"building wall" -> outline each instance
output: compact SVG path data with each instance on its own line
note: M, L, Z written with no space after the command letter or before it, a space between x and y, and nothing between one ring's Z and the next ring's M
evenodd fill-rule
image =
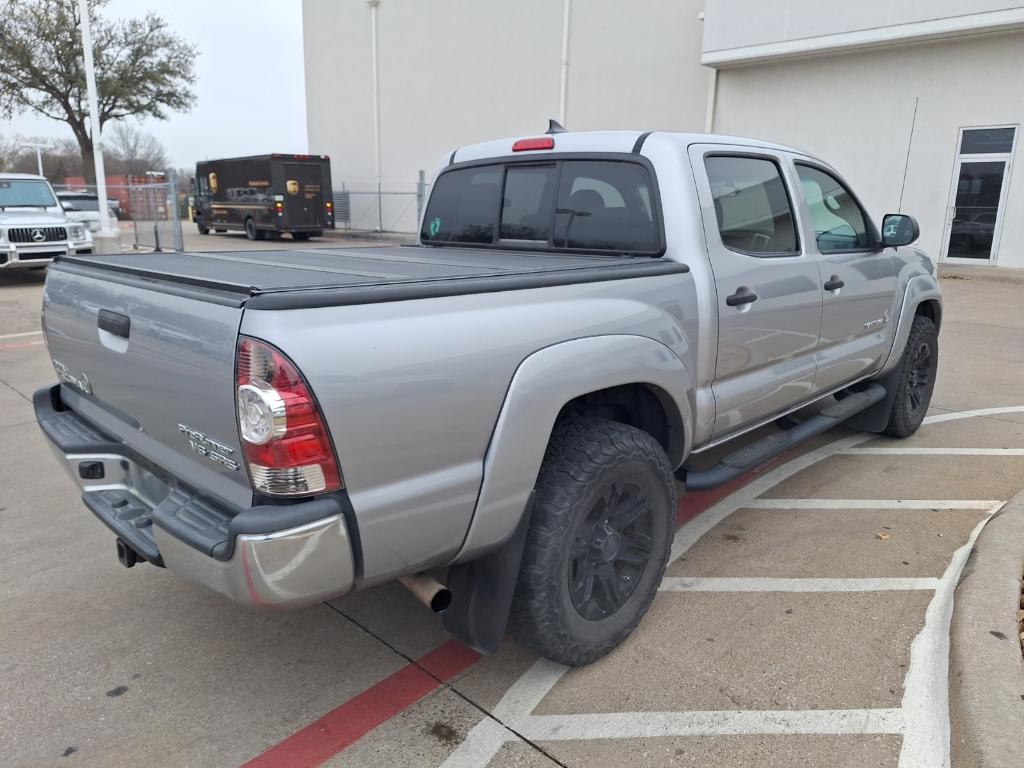
M1024 4L1005 0L861 0L857 2L823 4L818 0L716 0L708 6L702 47L705 61L727 63L766 55L775 56L816 49L882 45L899 40L1002 30L1024 27Z
M754 136L797 146L830 162L846 177L877 221L883 213L901 211L917 216L922 230L920 245L933 255L939 256L947 215L959 127L1024 124L1024 90L1018 82L1024 61L1024 33L1015 32L786 60L720 70L713 129L720 132ZM1002 266L1024 266L1024 168L1011 169L997 263Z
M381 0L378 9L379 86L382 182L385 189L413 190L419 169L427 170L428 181L442 160L455 147L494 138L541 133L559 112L560 94L563 4L554 0ZM574 0L571 9L566 125L573 129L621 128L689 130L703 128L709 71L699 64L702 0L647 0L629 4L614 0ZM375 189L371 57L371 11L365 0L303 0L304 43L309 151L331 155L335 188ZM415 208L408 197L386 200L385 228L414 229Z

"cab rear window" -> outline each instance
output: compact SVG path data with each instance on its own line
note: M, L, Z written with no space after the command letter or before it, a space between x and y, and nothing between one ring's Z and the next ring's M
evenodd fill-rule
M425 244L461 244L507 248L601 251L650 254L661 252L662 242L654 185L647 167L636 161L572 159L559 161L506 163L459 168L441 174L436 183L423 220L420 240Z

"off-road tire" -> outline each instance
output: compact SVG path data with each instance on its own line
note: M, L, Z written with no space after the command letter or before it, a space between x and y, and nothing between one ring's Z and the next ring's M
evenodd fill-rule
M894 379L896 391L888 422L882 433L888 437L904 438L916 432L925 417L934 388L938 358L938 332L932 320L922 315L917 315L914 319L908 339ZM927 380L922 387L920 383L920 356L926 348L928 353Z
M650 605L666 568L674 531L676 495L672 468L663 449L651 435L633 427L597 417L570 418L555 426L538 478L533 509L509 623L516 638L550 660L571 666L589 664L611 651L631 634ZM597 527L589 522L605 499L610 490L625 483L649 501L650 552L642 571L631 581L618 575L615 586L632 590L618 608L599 620L586 619L575 604L570 583L574 540Z

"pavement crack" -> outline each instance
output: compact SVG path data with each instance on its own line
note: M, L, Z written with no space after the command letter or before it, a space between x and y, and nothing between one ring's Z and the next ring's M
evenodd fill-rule
M23 399L27 402L31 404L32 402L31 398L27 396L21 392L6 380L0 377L0 384L2 384L11 390L17 395Z
M570 768L538 744L527 737L461 692L448 682L443 680L419 663L412 657L402 651L375 632L354 618L330 603L325 601L326 606L368 635L433 679L442 687L446 689L461 699L488 719L494 722L534 749L560 768Z

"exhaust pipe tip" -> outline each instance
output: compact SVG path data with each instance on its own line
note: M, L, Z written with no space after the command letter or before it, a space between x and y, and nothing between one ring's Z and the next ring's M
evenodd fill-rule
M450 607L452 599L451 591L445 586L429 575L424 573L418 573L413 575L400 577L399 581L422 603L435 613L439 614L444 612Z
M447 587L443 587L437 591L430 602L429 606L432 611L439 614L444 612L450 607L452 600L452 593Z

